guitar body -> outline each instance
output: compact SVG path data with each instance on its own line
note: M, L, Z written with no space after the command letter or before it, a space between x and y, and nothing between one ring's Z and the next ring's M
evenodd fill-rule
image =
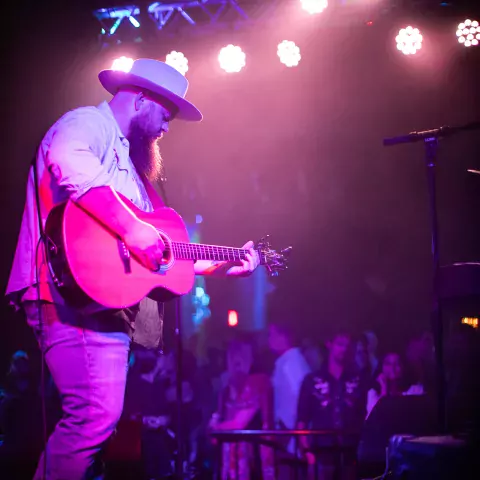
M85 306L93 301L107 308L124 308L134 305L147 296L159 301L165 301L189 292L193 286L194 278L194 261L190 260L175 258L171 246L173 242L189 243L188 233L182 218L171 208L162 208L150 213L143 212L122 195L122 201L142 220L156 227L166 245L165 262L159 272L153 272L145 268L129 253L120 239L75 203L71 201L56 206L50 213L45 226L45 231L49 240L48 247L49 264L59 291L66 300L77 306Z

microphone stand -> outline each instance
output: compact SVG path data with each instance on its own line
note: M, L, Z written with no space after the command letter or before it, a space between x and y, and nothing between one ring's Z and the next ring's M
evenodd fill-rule
M175 471L177 480L180 480L184 478L184 470L185 444L183 440L183 387L183 380L182 355L183 351L181 323L182 319L182 297L178 297L175 302L175 318L176 362L176 387L177 409L177 454L175 466Z
M440 267L439 254L439 246L436 180L435 171L439 139L463 131L480 129L480 122L474 122L462 126L454 127L445 126L429 130L417 132L412 132L406 135L383 139L383 146L391 146L403 143L414 143L423 140L425 147L425 162L427 170L431 232L431 244L433 269L432 288L432 301L431 318L435 344L436 362L438 422L439 433L446 433L448 428L446 405L446 383L443 348L444 350L444 329L441 306L439 278Z
M178 297L175 301L175 328L174 332L175 336L176 368L176 398L177 430L176 434L177 446L177 454L175 464L175 479L182 480L184 476L185 443L183 440L183 381L182 355L183 351L182 334L181 321L182 323L182 297ZM163 177L159 183L159 187L164 204L168 207L169 203L165 188L166 178L166 173L164 169Z

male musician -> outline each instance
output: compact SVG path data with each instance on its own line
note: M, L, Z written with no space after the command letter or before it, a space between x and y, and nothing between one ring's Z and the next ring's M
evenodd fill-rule
M35 169L30 169L25 207L16 251L7 291L12 303L24 310L29 324L34 328L47 363L62 398L63 417L49 439L46 451L46 462L40 461L35 478L42 479L45 462L47 480L81 480L91 475L96 458L105 442L111 435L122 412L129 350L131 339L146 346L155 347L160 339L162 309L152 300L146 297L139 305L123 310L101 310L93 313L75 309L64 300L56 289L48 269L41 244L38 249L40 234L36 196L39 195L39 208L43 225L53 206L68 199L72 200L121 238L131 252L147 269L158 270L165 246L154 228L141 220L127 207L116 192L121 193L143 211L152 211L155 194L150 182L159 180L163 163L156 143L168 130L169 122L176 118L188 121L200 121L202 116L198 109L184 98L189 84L184 76L164 63L149 59L138 59L128 73L105 69L99 75L100 82L113 97L109 103L104 102L97 107L78 108L66 114L52 126L43 139L37 154L36 164L38 187L36 192ZM238 264L197 261L194 268L197 274L236 276L247 276L259 265L259 259L251 241L243 247L251 250L246 260Z

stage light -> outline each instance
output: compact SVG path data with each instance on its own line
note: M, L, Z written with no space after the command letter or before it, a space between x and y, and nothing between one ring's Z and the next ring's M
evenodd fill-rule
M476 317L463 317L461 321L462 324L470 325L472 327L476 329L478 328L479 324L479 319Z
M416 28L409 26L401 29L396 37L397 47L403 54L407 55L411 55L416 53L422 46L423 38L418 28Z
M113 25L110 30L110 35L114 35L119 26L123 19L123 17L121 17L117 19Z
M462 44L466 47L474 46L478 46L480 41L480 27L478 21L468 19L459 24L457 29L456 34L458 38L458 42Z
M184 75L185 75L188 70L188 60L182 52L172 51L166 57L166 63L174 68Z
M237 73L245 66L246 62L246 56L240 47L230 44L227 46L222 48L219 53L218 58L220 65L222 69L229 73Z
M140 26L140 24L136 18L132 16L129 16L129 20L130 22L135 28L139 28Z
M311 14L321 13L322 12L327 8L328 4L328 0L300 0L301 2L302 8Z
M206 307L209 305L210 301L210 296L205 292L205 288L201 287L202 286L197 286L195 289L195 295L194 304L198 307Z
M132 58L128 58L128 57L123 56L114 60L111 69L114 70L126 72L129 72L133 65L134 60Z
M297 66L301 58L300 51L299 47L292 41L285 40L278 44L277 50L277 54L280 60L280 62L289 67Z
M228 324L230 327L234 327L238 325L238 314L237 312L233 310L229 310L228 313Z

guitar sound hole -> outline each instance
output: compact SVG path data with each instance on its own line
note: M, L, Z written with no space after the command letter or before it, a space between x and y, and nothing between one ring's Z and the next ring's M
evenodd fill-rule
M159 232L161 238L165 245L165 248L163 254L163 262L164 264L168 264L173 259L172 244L171 239L170 239L165 235L161 233L163 232Z

